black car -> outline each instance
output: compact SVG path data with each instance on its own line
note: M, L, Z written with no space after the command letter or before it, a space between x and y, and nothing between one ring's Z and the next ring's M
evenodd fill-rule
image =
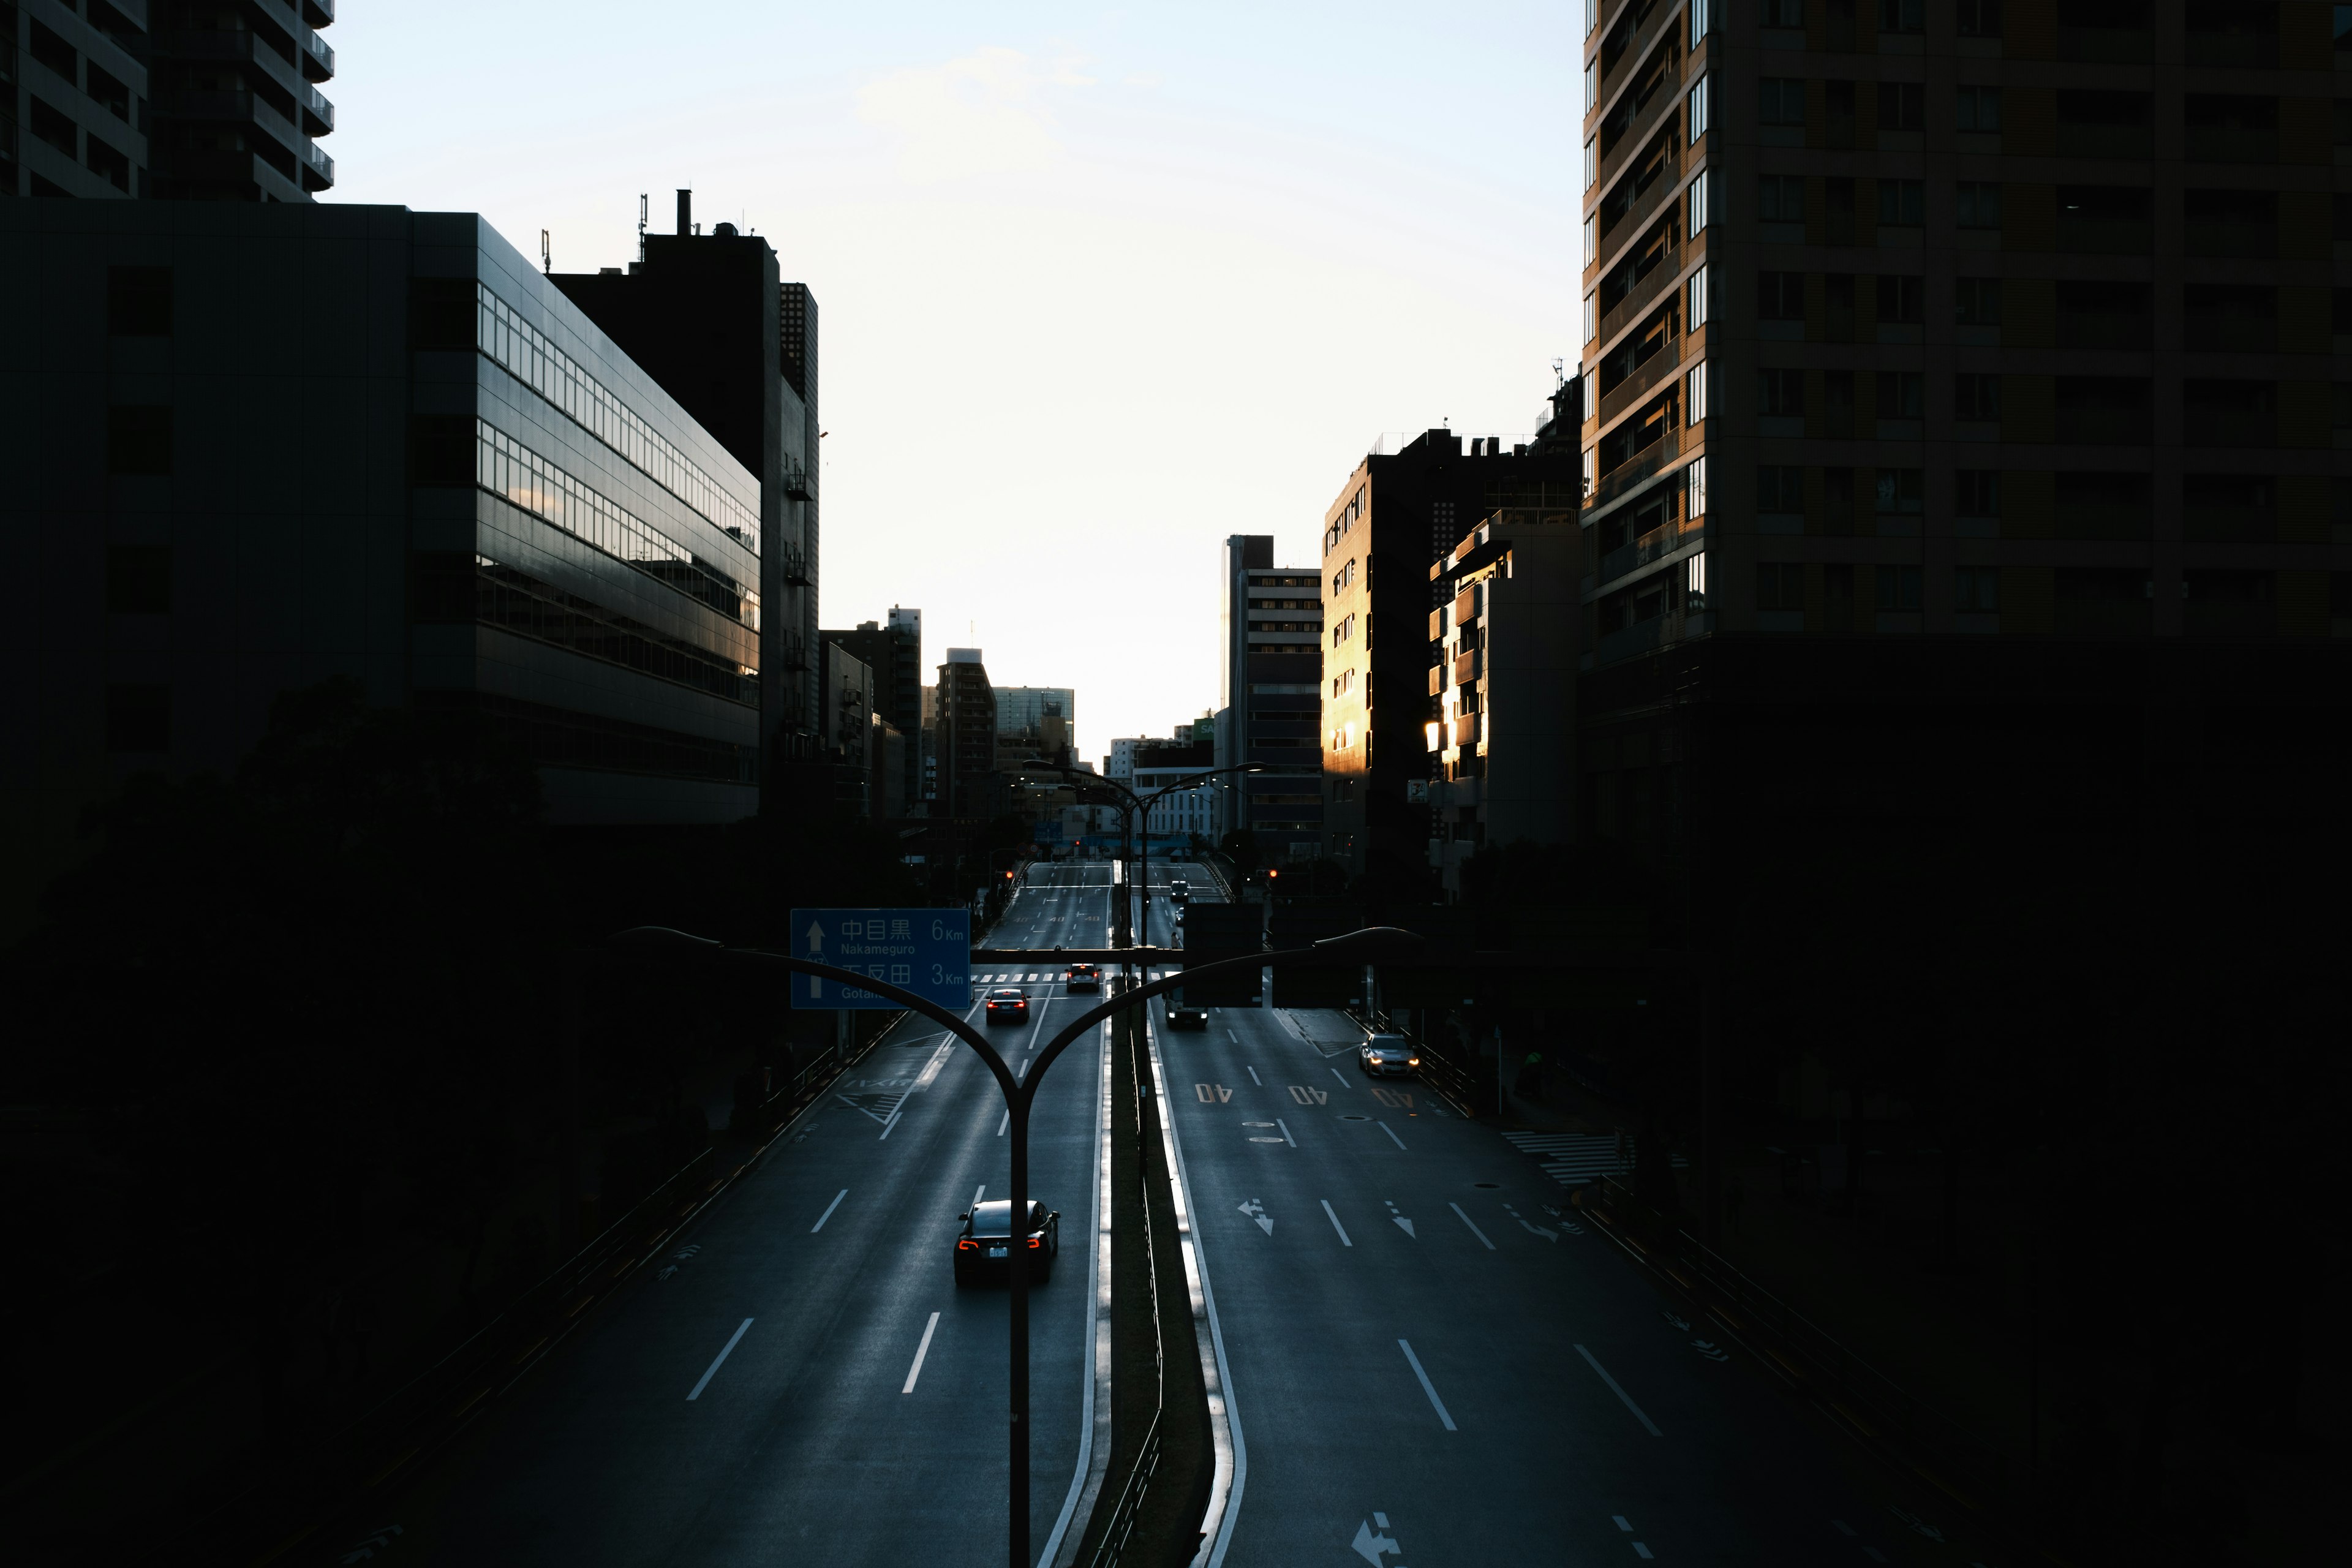
M1167 1020L1171 1029L1195 1029L1205 1030L1207 1026L1207 1013L1204 1007L1188 1005L1179 994L1169 999L1166 1008Z
M992 1025L1000 1020L1027 1022L1031 1007L1026 994L1017 988L1004 987L992 990L988 994L984 1011L985 1021Z
M960 1216L963 1224L955 1245L954 1273L958 1286L981 1283L1008 1275L1012 1206L1009 1201L985 1202ZM1058 1249L1058 1211L1048 1211L1043 1204L1033 1201L1028 1205L1031 1221L1026 1239L1031 1257L1030 1281L1040 1284L1049 1279Z

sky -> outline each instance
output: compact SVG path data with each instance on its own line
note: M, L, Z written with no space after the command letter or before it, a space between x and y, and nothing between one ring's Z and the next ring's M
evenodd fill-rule
M820 304L823 625L846 628L901 605L923 609L927 666L951 646L981 647L995 684L1074 687L1081 751L1097 758L1116 735L1162 734L1219 702L1222 540L1233 533L1272 534L1278 564L1317 564L1322 514L1379 435L1448 425L1461 434L1531 433L1557 358L1574 359L1578 46L1571 5L1049 5L599 4L599 0L347 0L327 37L338 52L335 200L480 212L527 256L546 229L559 271L632 260L639 193L666 233L684 185L704 226L729 220L767 237Z

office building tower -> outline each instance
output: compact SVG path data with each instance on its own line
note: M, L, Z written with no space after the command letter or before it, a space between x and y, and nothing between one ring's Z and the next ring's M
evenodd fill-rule
M335 184L334 162L317 144L335 128L335 109L318 88L335 75L335 52L319 35L335 19L331 0L15 0L0 12L0 195L303 203Z
M995 702L979 648L948 648L945 662L938 667L935 708L938 798L944 805L943 815L967 819L992 816L996 801Z
M2352 399L2334 352L2352 328L2352 293L2337 285L2352 198L2338 193L2346 13L2313 4L1789 0L1753 5L1609 0L1590 9L1583 78L1583 459L1589 486L1579 795L1584 831L1724 876L1734 853L1801 831L1815 814L1853 809L1973 823L2086 792L2127 818L2155 781L2220 764L2200 735L2243 731L2287 798L2292 731L2257 712L2340 711L2352 563Z
M754 811L759 791L760 484L753 473L479 216L368 205L175 204L82 202L0 204L0 288L41 303L0 360L8 488L0 512L7 556L44 586L10 622L16 659L35 676L7 688L9 863L38 884L73 841L80 810L139 770L231 773L262 733L274 698L341 675L359 681L373 705L471 710L504 731L538 763L551 820L562 823L728 822Z
M663 385L760 480L763 618L761 668L764 747L781 768L817 759L818 438L817 311L807 286L782 280L777 255L765 240L722 222L704 235L691 218L690 192L679 191L675 235L644 237L642 259L625 271L554 275L551 282Z
M898 774L889 792L899 802L922 799L919 735L924 726L924 684L921 680L921 610L893 606L885 624L867 620L849 631L822 630L820 639L838 645L872 669L874 711L889 723L904 743L897 750Z
M1320 637L1326 853L1345 862L1375 898L1422 899L1431 891L1429 784L1436 754L1427 725L1436 717L1432 678L1438 643L1432 623L1446 587L1430 575L1430 565L1496 509L1570 510L1580 485L1574 447L1546 439L1486 436L1465 438L1441 427L1407 438L1385 437L1358 464L1326 514L1322 542L1323 633Z
M835 769L834 802L864 815L872 813L873 773L878 742L877 726L883 721L876 710L876 671L828 636L819 637L819 743L824 760Z
M1276 567L1271 536L1230 536L1224 541L1220 600L1223 650L1220 707L1213 716L1214 767L1259 763L1265 771L1220 778L1214 797L1219 805L1208 832L1213 838L1235 830L1250 832L1264 861L1311 858L1321 847L1323 810L1320 774L1322 576L1316 567Z

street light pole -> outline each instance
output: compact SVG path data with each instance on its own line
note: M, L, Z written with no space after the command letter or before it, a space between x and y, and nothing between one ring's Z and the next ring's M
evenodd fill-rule
M919 994L856 971L780 952L737 948L667 927L635 927L613 939L638 945L693 948L712 956L748 960L857 986L925 1016L972 1047L996 1080L1006 1100L1010 1138L1011 1213L1020 1226L1017 1240L1026 1242L1028 1219L1028 1132L1031 1110L1040 1079L1065 1049L1107 1018L1176 987L1184 978L1182 971L1140 985L1094 1006L1067 1026L1038 1054L1025 1075L1017 1078L991 1042L963 1017ZM1012 1568L1031 1568L1029 1492L1030 1365L1028 1337L1028 1248L1008 1235L1011 1383L1009 1563ZM1328 960L1368 948L1419 939L1397 928L1367 928L1303 948L1270 953L1247 953L1200 966L1191 973L1196 978L1245 966L1267 966L1305 959Z

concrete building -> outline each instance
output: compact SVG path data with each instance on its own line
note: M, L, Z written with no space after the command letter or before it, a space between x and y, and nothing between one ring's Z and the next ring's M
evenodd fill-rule
M1131 789L1147 799L1159 795L1143 817L1143 829L1155 837L1189 838L1192 834L1213 838L1221 809L1214 780L1185 787L1172 787L1215 766L1213 743L1208 741L1185 740L1170 742L1137 742L1129 752Z
M936 708L938 799L947 806L944 814L965 820L990 817L997 803L996 732L995 702L979 648L950 648L938 669Z
M818 767L817 595L819 580L817 309L806 285L782 281L777 255L765 240L721 222L707 236L691 218L690 192L677 192L676 233L642 236L642 258L625 270L553 275L551 282L663 385L676 388L678 402L760 480L761 556L761 694L764 751L776 768ZM793 793L772 767L770 782L782 798Z
M1035 687L996 688L998 723L1001 731L1042 730L1047 716L1059 718L1075 741L1075 693L1073 689Z
M877 764L878 725L885 722L876 711L877 681L874 669L829 637L821 637L819 645L819 742L822 756L838 770L835 798L869 816L873 810L874 772Z
M1433 760L1424 726L1436 717L1428 683L1437 647L1427 628L1444 586L1430 578L1429 566L1489 514L1500 508L1574 508L1580 484L1573 446L1526 437L1482 437L1465 438L1441 427L1407 438L1383 437L1356 467L1326 514L1323 537L1322 737L1325 852L1347 864L1372 895L1418 900L1430 893L1428 783Z
M335 51L319 34L335 19L331 0L192 0L162 5L140 0L16 0L0 6L0 195L308 203L335 184L334 163L316 143L335 128L335 109L319 89L335 76Z
M919 737L924 722L920 610L893 606L887 624L867 621L848 631L821 631L821 639L835 644L865 664L874 672L873 703L877 717L891 725L900 738L898 776L891 787L900 801L923 799Z
M1323 811L1320 754L1322 576L1318 567L1275 567L1272 536L1229 536L1224 542L1220 599L1223 653L1220 707L1213 717L1214 766L1265 763L1265 773L1227 776L1218 792L1219 812L1210 837L1238 830L1250 831L1267 861L1310 858L1321 848Z
M1430 668L1430 690L1439 707L1425 733L1436 763L1427 786L1432 825L1430 857L1447 899L1460 896L1460 863L1488 844L1567 842L1574 828L1574 757L1582 542L1576 508L1498 510L1431 567L1430 575L1446 597L1429 616L1440 658Z
M509 732L539 761L553 820L572 823L733 821L759 805L761 482L654 377L477 216L359 206L52 201L0 204L0 278L12 299L39 301L0 352L7 491L0 500L0 534L31 593L9 624L20 669L5 698L7 861L38 885L72 844L79 809L138 770L234 772L281 692L347 675L378 705L472 710Z
M2336 172L2343 27L2322 5L1662 5L1609 0L1589 12L1584 129L1585 674L1579 697L1580 831L1719 876L1742 848L1869 818L1958 821L2078 797L2123 804L2223 762L2199 736L2241 734L2226 755L2273 779L2261 813L2297 796L2313 763L2292 737L2339 727L2352 614L2352 408L2340 352L2352 315L2338 273L2352 219Z

